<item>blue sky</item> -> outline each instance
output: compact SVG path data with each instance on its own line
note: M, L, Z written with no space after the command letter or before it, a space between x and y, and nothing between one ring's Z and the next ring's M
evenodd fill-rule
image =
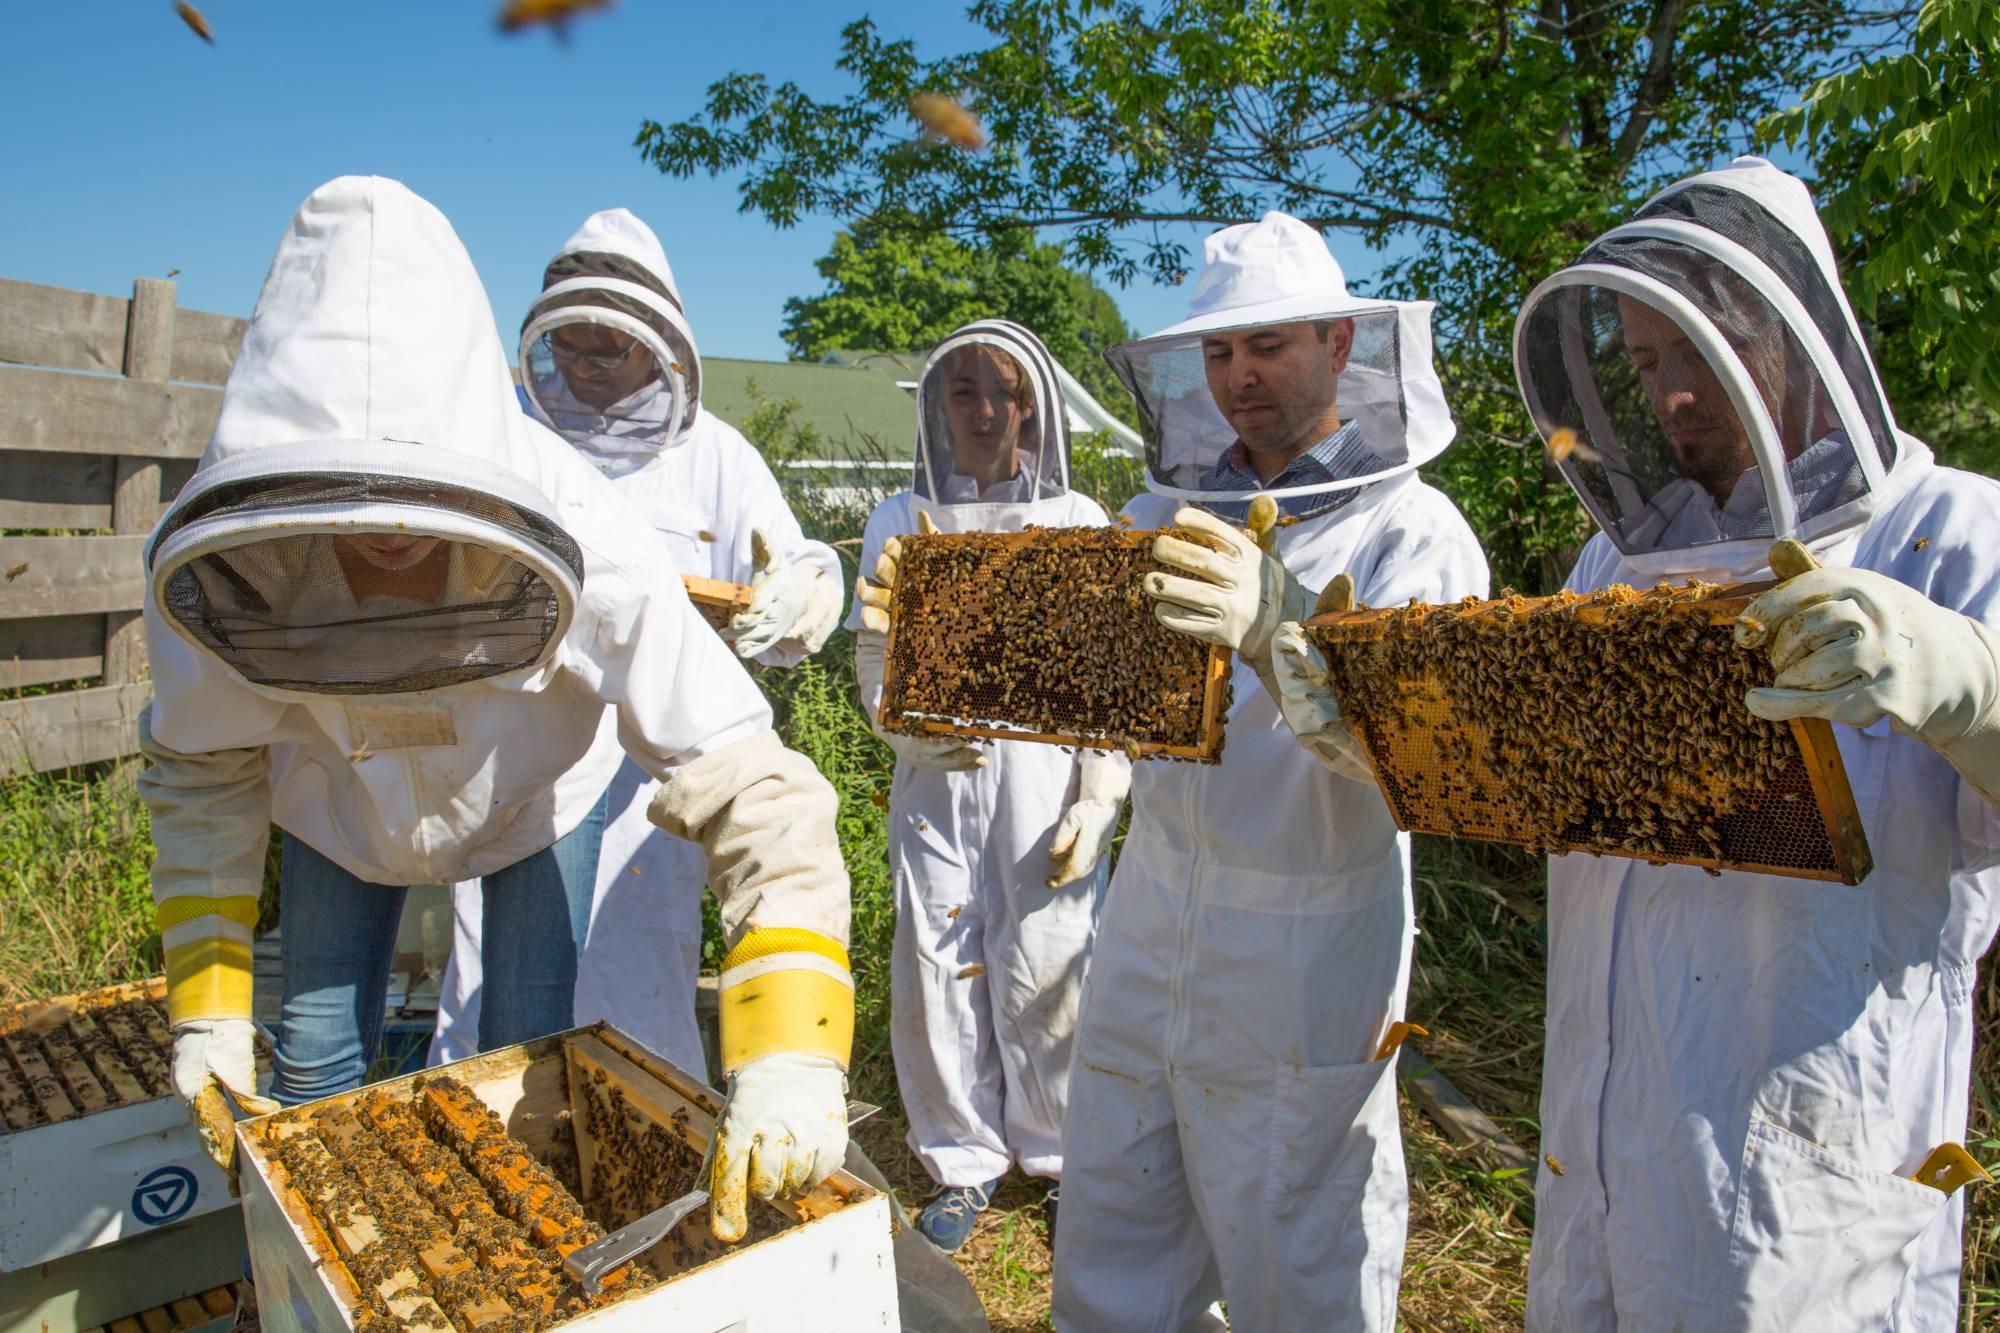
M182 306L248 315L277 240L295 207L317 183L348 172L395 176L438 205L458 230L484 279L503 333L516 329L548 256L589 211L629 206L661 233L704 353L779 359L783 300L821 289L811 263L827 249L835 224L819 219L787 232L738 211L734 180L671 181L641 161L630 142L643 117L668 121L698 110L705 86L731 70L757 70L831 96L849 86L833 65L840 27L864 5L631 0L575 24L566 47L543 32L503 37L491 22L499 0L199 0L217 41L205 46L180 23L169 0L17 0L0 8L0 277L126 295L135 276L176 276ZM957 3L891 1L868 8L887 34L912 36L925 56L963 48L977 35ZM1180 318L1186 294L1149 285L1116 293L1130 321L1144 331Z

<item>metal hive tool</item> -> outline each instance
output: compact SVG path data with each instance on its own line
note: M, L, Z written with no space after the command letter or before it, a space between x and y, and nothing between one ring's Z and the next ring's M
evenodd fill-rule
M1219 762L1229 702L1230 654L1160 626L1140 585L1145 573L1161 568L1150 554L1155 532L1105 527L904 536L891 606L881 719L884 728L906 734L951 734L1121 750L1131 755Z
M1755 718L1742 705L1745 690L1771 682L1769 657L1735 647L1730 624L1763 585L1724 588L1693 584L1641 593L1620 585L1586 598L1574 594L1330 613L1310 620L1307 631L1328 657L1330 685L1365 751L1393 816L1405 830L1516 844L1551 853L1579 851L1855 884L1871 870L1870 853L1831 726L1818 718L1775 724Z

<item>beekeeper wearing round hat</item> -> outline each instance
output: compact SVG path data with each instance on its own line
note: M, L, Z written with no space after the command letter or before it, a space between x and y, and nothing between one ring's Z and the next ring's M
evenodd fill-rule
M939 1188L916 1222L923 1234L947 1252L960 1248L1012 1163L1031 1176L1059 1181L1063 1172L1061 1140L1076 1014L1106 880L1104 861L1130 782L1125 756L1023 742L975 743L880 733L897 755L887 826L897 914L892 957L892 1043L911 1147ZM864 529L861 596L849 620L857 632L856 669L864 712L879 720L890 594L903 535L922 531L1009 532L1038 527L1103 526L1108 517L1094 501L1069 489L1069 430L1054 361L1036 335L1014 322L985 319L954 330L931 355L919 379L913 487L878 505Z
M839 562L830 546L806 539L767 464L741 434L700 405L701 362L677 286L660 242L644 221L621 207L588 217L545 267L542 293L529 309L520 342L521 394L526 409L569 441L660 534L675 568L684 573L752 586L752 603L722 631L740 658L787 668L819 649L840 619L843 601ZM606 1018L668 1059L699 1075L705 1066L695 1014L705 868L700 848L655 826L645 813L658 784L643 765L626 757L612 782L587 935L578 961L574 1016L579 1024ZM484 999L480 963L481 889L470 881L454 887L455 942L441 990L432 1064L473 1054ZM621 754L616 729L606 728L597 741L601 754Z
M1218 1298L1241 1329L1392 1328L1408 1212L1390 1044L1403 1011L1413 933L1408 846L1372 783L1327 771L1294 743L1265 684L1276 625L1306 615L1319 588L1346 572L1366 602L1447 601L1486 591L1486 562L1462 515L1414 471L1448 445L1454 430L1431 359L1429 305L1353 297L1318 231L1281 213L1210 235L1187 321L1108 354L1137 400L1148 451L1148 491L1126 509L1139 528L1180 527L1191 537L1162 536L1154 553L1177 573L1147 576L1162 622L1238 653L1220 765L1139 763L1133 776L1133 819L1107 901L1078 1033L1065 1147L1064 1221L1056 1252L1053 1312L1064 1330L1171 1330L1211 1327ZM1258 494L1273 496L1281 515L1269 556L1238 527Z
M1976 963L1994 937L2000 854L2000 646L1999 485L1934 463L1925 445L1897 429L1805 185L1760 159L1746 158L1666 189L1530 294L1516 326L1515 361L1525 401L1599 528L1568 579L1575 591L1694 578L1729 583L1773 578L1774 538L1795 540L1822 567L1801 575L1795 546L1780 561L1793 576L1746 607L1737 642L1772 657L1777 679L1744 699L1760 718L1831 718L1875 866L1859 887L1612 858L1562 857L1550 861L1548 1024L1540 1124L1551 1167L1539 1175L1526 1323L1535 1330L1952 1328L1956 1323L1963 1207L1930 1155L1965 1136ZM1336 714L1306 669L1280 671L1297 716L1337 730Z
M715 1152L713 1229L726 1240L744 1234L747 1191L766 1196L815 1183L840 1163L845 1143L844 1067L851 1035L852 991L844 954L849 906L828 783L777 740L762 696L688 601L659 541L577 452L518 411L485 294L457 237L435 209L392 180L342 177L309 196L281 242L226 387L215 433L196 471L148 541L145 616L156 696L141 729L156 857L152 879L165 952L177 1092L190 1101L218 1082L244 1101L253 1095L250 944L270 823L283 830L283 1015L277 1029L277 1100L296 1104L358 1085L380 1039L383 994L406 885L486 878L486 972L513 1002L490 1007L480 1035L492 1045L567 1026L580 925L565 889L594 875L594 846L566 849L599 806L618 759L585 765L608 715L626 750L661 780L652 818L703 847L732 951L722 976L723 1047L730 1085Z

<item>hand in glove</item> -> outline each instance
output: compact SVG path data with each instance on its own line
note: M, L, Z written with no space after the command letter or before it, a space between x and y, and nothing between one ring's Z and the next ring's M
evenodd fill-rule
M889 628L889 609L902 553L901 541L892 536L885 543L877 558L872 582L865 573L857 578L857 594L862 606L863 630L886 634ZM920 535L933 535L939 530L927 511L919 509L917 514Z
M1250 504L1251 535L1204 510L1185 506L1175 514L1175 527L1208 539L1204 545L1169 533L1156 539L1152 554L1163 564L1194 576L1187 579L1155 571L1145 577L1145 591L1155 599L1155 617L1163 624L1205 642L1231 648L1260 671L1268 666L1271 639L1278 625L1287 620L1303 621L1310 614L1313 598L1286 570L1274 553L1275 502L1260 494Z
M825 1056L779 1053L752 1060L733 1075L716 1134L711 1171L711 1231L718 1240L731 1244L748 1234L748 1196L768 1201L814 1188L843 1164L848 1139L845 1076L838 1063Z
M1936 749L1991 802L2000 805L2000 640L1980 622L1937 605L1919 592L1884 575L1856 568L1819 568L1796 542L1781 542L1772 550L1773 571L1794 575L1749 603L1735 625L1736 642L1747 649L1767 645L1777 673L1772 687L1749 690L1744 703L1753 714L1774 722L1813 715L1862 729L1888 716L1896 728Z
M1050 856L1055 868L1046 882L1051 891L1090 876L1112 842L1124 800L1130 786L1130 761L1124 756L1086 751L1080 763L1078 795L1064 812L1051 837Z
M741 659L753 659L786 639L797 643L807 655L817 651L838 622L842 607L838 584L819 568L785 562L776 557L762 531L753 529L752 544L755 572L751 585L752 600L748 608L731 619L721 634Z
M1272 675L1282 716L1301 744L1332 771L1356 781L1373 782L1372 772L1362 747L1341 714L1329 682L1328 664L1318 648L1306 637L1299 622L1287 621L1278 628L1272 643Z
M229 1179L231 1194L236 1190L234 1174L236 1151L233 1117L223 1093L248 1115L264 1115L279 1109L279 1103L255 1093L255 1028L248 1019L189 1020L175 1025L171 1075L175 1091L189 1113L204 1150Z

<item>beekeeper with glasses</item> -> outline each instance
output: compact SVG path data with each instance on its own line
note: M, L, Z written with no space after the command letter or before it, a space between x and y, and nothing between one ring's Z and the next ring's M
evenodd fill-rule
M892 956L892 1044L912 1150L939 1188L917 1219L918 1230L945 1252L962 1247L1012 1164L1031 1176L1059 1182L1075 1022L1106 879L1104 862L1129 786L1129 761L1122 755L1005 740L984 744L881 733L897 757L887 825L897 913ZM1013 532L1028 527L1103 526L1108 518L1094 501L1069 489L1069 427L1054 360L1032 331L1006 320L982 320L953 331L929 357L919 381L914 486L877 506L864 532L861 598L852 615L861 702L872 723L879 720L888 620L902 536L920 531ZM1053 1189L1046 1206L1053 1231L1060 1198Z
M701 361L678 287L658 238L642 220L621 207L590 215L545 266L542 292L529 309L519 341L523 408L570 442L656 531L679 572L752 587L752 602L721 631L739 657L767 666L791 667L819 649L838 622L844 605L839 561L830 546L805 537L768 465L742 434L701 406ZM695 1014L705 867L700 848L657 827L646 814L659 783L641 762L623 755L615 730L606 728L586 766L621 760L609 791L603 840L576 977L575 1022L609 1021L676 1064L700 1076L706 1065ZM480 965L483 893L477 881L453 888L454 944L441 989L432 1064L472 1055L487 994Z
M1221 764L1136 764L1131 828L1108 895L1080 1020L1065 1137L1064 1227L1055 1250L1054 1317L1062 1330L1174 1330L1219 1327L1218 1299L1239 1329L1390 1329L1394 1324L1408 1210L1392 1054L1404 1008L1413 934L1409 847L1371 783L1325 770L1295 744L1266 685L1274 630L1305 615L1320 588L1346 573L1370 603L1452 600L1487 590L1487 568L1475 537L1453 504L1415 475L1455 433L1431 359L1429 305L1355 297L1316 229L1279 212L1210 235L1187 320L1107 355L1137 401L1148 450L1147 490L1125 509L1138 528L1180 527L1155 543L1155 555L1175 572L1148 574L1146 589L1163 624L1238 653ZM1271 554L1240 528L1260 494L1275 500L1279 526L1258 525Z
M1561 1168L1540 1173L1526 1321L1531 1330L1951 1328L1957 1322L1963 1201L1949 1163L1966 1130L1976 964L1993 939L2000 902L2000 583L1994 557L2000 485L1935 463L1927 446L1898 429L1805 185L1758 158L1674 184L1532 292L1516 324L1515 362L1526 403L1598 527L1567 584L1579 592L1692 578L1731 584L1791 575L1747 605L1735 634L1744 650L1770 654L1777 677L1743 701L1757 717L1830 719L1874 863L1859 886L1572 854L1549 862L1548 1034L1541 1106L1542 1145ZM1303 650L1283 688L1306 734L1341 728Z
M292 1105L357 1086L374 1055L404 886L478 876L486 881L485 966L495 999L481 1020L482 1044L496 1046L567 1026L582 919L571 910L596 872L596 821L619 755L584 764L605 728L662 783L649 809L663 828L702 846L731 951L721 977L722 1046L730 1090L716 1140L712 1229L726 1241L745 1234L747 1200L811 1186L840 1164L845 1146L844 1070L852 1031L847 885L834 830L835 794L805 759L780 745L761 694L694 610L656 537L575 450L518 411L485 294L459 241L438 211L392 180L342 177L310 195L281 242L228 382L210 447L147 544L146 623L156 696L141 728L156 858L152 874L175 1033L174 1083L188 1102L214 1083L255 1107L250 950L270 824L282 829L283 1011L277 1030L275 1100Z

